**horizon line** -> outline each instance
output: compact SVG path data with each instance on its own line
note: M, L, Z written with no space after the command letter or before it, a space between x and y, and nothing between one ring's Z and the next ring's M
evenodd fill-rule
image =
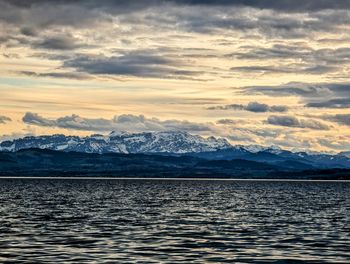
M40 179L47 180L51 179L64 180L150 180L155 181L155 180L178 181L246 181L269 182L339 182L350 183L350 180L331 180L309 179L271 179L267 178L261 179L262 178L257 179L253 178L242 179L238 178L178 178L174 178L166 177L162 178L154 177L146 178L148 177L85 177L87 176L81 177L77 176L73 177L66 177L62 176L56 177L52 177L42 176L44 177L36 176L0 176L0 180L5 179Z

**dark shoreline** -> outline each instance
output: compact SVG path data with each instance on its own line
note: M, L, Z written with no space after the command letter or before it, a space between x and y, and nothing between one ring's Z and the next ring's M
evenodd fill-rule
M74 152L62 152L49 150L29 149L16 152L0 152L0 176L11 177L92 177L121 178L157 178L161 179L174 178L239 179L275 179L316 180L350 180L350 168L313 168L309 169L284 167L282 163L270 164L266 162L259 162L241 159L223 160L207 160L202 158L189 156L174 156L139 154L93 154Z

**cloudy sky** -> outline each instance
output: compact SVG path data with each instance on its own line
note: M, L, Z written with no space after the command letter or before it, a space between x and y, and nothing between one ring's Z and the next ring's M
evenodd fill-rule
M81 135L96 133L107 133L113 130L140 131L182 130L195 134L227 137L233 144L251 144L274 145L293 150L339 151L350 150L350 0L279 0L216 0L148 0L95 1L91 0L0 0L0 140L30 135L59 133Z

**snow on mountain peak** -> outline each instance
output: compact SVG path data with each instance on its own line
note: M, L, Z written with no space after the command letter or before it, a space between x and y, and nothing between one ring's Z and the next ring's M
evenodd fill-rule
M206 138L196 135L192 135L186 132L178 131L151 132L133 133L114 131L107 136L96 134L85 137L58 135L47 136L27 137L10 141L5 141L0 144L0 151L16 151L21 149L36 148L41 148L65 151L72 151L92 153L104 153L108 152L121 153L183 153L196 152L215 151L232 147L226 139L212 137Z

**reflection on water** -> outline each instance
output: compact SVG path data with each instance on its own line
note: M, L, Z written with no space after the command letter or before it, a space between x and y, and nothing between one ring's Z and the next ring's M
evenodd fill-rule
M200 263L207 262L220 263L224 262L233 263L350 263L350 227L349 223L350 203L350 183L284 182L185 181L145 180L69 180L1 179L0 184L0 262L13 261L36 263L87 263L94 262L127 263L139 261L141 263Z

